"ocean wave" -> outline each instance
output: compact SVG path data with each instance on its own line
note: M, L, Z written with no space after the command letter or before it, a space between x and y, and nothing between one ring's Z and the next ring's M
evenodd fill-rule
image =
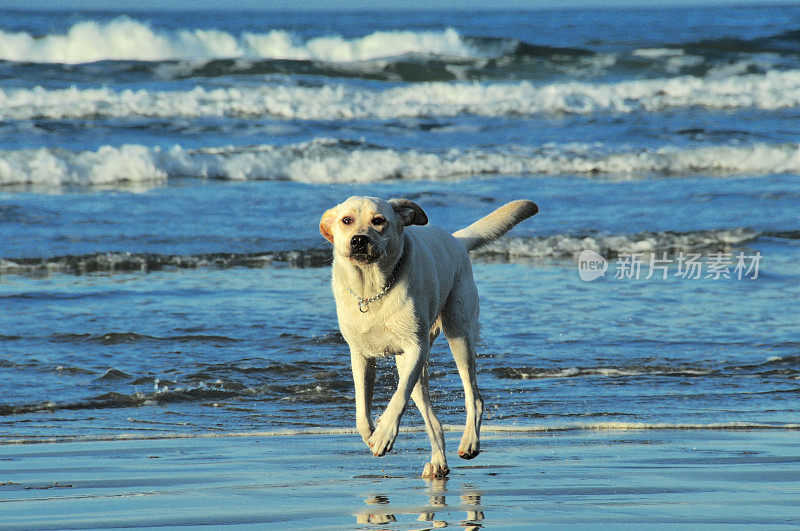
M89 151L76 153L61 149L40 149L13 151L0 151L0 185L29 185L44 186L79 185L107 185L125 183L160 182L166 181L168 175L157 167L150 150L144 146L134 145L127 145L119 147L104 146L95 151Z
M492 261L530 261L544 258L571 259L584 250L592 250L611 260L623 253L647 253L664 252L672 255L682 252L726 252L749 243L762 236L771 237L771 232L759 232L744 227L686 232L644 232L633 234L560 234L548 236L520 237L504 237L472 253L474 258ZM327 245L307 249L253 253L213 253L194 255L165 255L146 253L112 252L74 256L11 258L0 258L0 273L28 274L38 272L53 272L83 274L95 272L114 273L205 268L268 267L273 264L286 264L296 267L327 267L332 261L331 249ZM197 336L157 337L115 332L98 335L65 335L55 339L64 342L83 342L114 344L144 341L223 342L235 339L216 336ZM323 341L340 341L338 334Z
M92 334L88 333L78 334L72 333L58 334L53 337L53 341L61 343L91 343L103 345L112 345L127 344L145 342L167 342L190 343L207 343L211 344L232 343L240 341L231 337L216 335L190 334L160 337L130 332L108 332L101 334Z
M749 39L734 37L724 37L685 42L669 43L660 43L656 46L636 48L632 52L617 57L620 66L627 66L636 70L658 70L673 74L690 73L703 76L715 77L765 72L772 69L791 69L797 67L798 52L800 52L800 32L793 30L773 35Z
M401 151L359 142L320 138L309 142L287 145L235 146L196 149L148 147L138 145L104 146L95 151L77 152L47 148L0 152L0 186L103 186L144 183L164 183L170 178L183 177L226 180L286 180L309 183L364 183L391 180L442 180L484 175L603 175L618 178L635 178L651 175L705 175L718 176L741 175L759 176L783 173L800 174L800 144L717 146L682 149L671 147L612 152L602 144L548 144L536 147L506 146L500 150L454 149L439 153L413 150Z
M194 29L162 30L128 17L120 17L108 22L84 21L75 24L64 33L36 36L26 32L0 31L0 59L17 62L78 64L109 60L159 61L176 60L205 60L227 58L259 58L348 62L415 54L473 57L484 54L452 28L439 31L378 31L362 37L347 39L336 35L306 39L284 30L277 29L262 33L247 32L237 35L215 29Z
M561 367L497 367L491 370L492 375L500 379L527 380L584 378L589 377L599 377L619 379L631 378L633 382L640 382L641 377L676 378L682 379L691 378L726 378L759 377L763 378L772 377L779 379L796 379L800 371L797 367L799 356L787 356L783 357L771 357L759 363L741 364L722 364L718 366L705 366L684 364L664 365L637 364L626 366L593 366L583 367L579 366Z
M455 29L377 31L362 36L347 38L334 34L307 38L281 28L235 33L209 28L165 29L127 16L121 16L108 21L83 20L61 32L40 35L22 31L0 30L0 60L26 63L75 65L103 61L131 61L148 62L181 61L201 62L223 59L311 61L333 64L369 61L411 55L468 59L503 59L503 67L516 60L546 59L562 63L603 55L591 49L540 45L511 37L498 37L463 35ZM697 67L694 58L705 64L736 62L745 57L794 56L800 49L800 40L796 29L779 34L749 39L727 37L689 42L662 43L655 47L643 47L611 54L611 65L619 58L624 62L630 58L649 61L645 66L656 66L662 62Z
M507 236L473 252L477 256L493 259L512 260L543 258L568 258L577 256L584 250L592 250L606 258L613 258L626 253L665 253L673 255L683 252L702 252L706 253L725 252L753 241L760 236L770 234L745 228L711 230L683 232L660 231L618 235L604 234L589 234L585 235L561 234L545 237L521 237Z
M111 391L82 399L54 402L53 400L26 404L0 404L0 417L45 412L72 410L101 410L171 404L169 403L227 400L235 400L243 397L296 402L328 404L350 402L352 398L350 393L351 381L341 376L341 371L329 372L313 374L311 380L300 383L272 383L247 386L237 382L218 379L211 381L197 381L190 385L181 386L155 379L148 392L136 391L129 393ZM149 382L142 378L131 383L132 376L116 369L110 369L101 376L94 379L94 383L119 386L123 385L136 387Z
M500 380L517 380L600 379L620 386L627 385L640 386L645 381L657 381L663 383L673 380L688 384L689 380L697 380L709 385L709 380L727 381L740 380L744 378L757 378L790 385L788 389L781 387L763 393L796 393L796 389L792 386L800 377L795 365L790 362L775 366L768 363L745 365L733 365L716 367L683 365L646 365L583 367L577 366L552 368L540 367L500 367L492 369L491 373Z
M0 258L0 272L9 273L57 272L80 274L99 272L109 273L120 272L154 271L176 269L251 267L266 267L274 263L284 263L297 267L320 267L331 263L332 257L329 248L313 248L303 250L277 251L258 253L210 253L194 255L166 255L147 253L110 252L85 255L35 258ZM108 334L99 337L93 336L64 336L64 341L118 342L128 342L136 340L171 340L166 338L131 336L124 334ZM202 340L198 337L186 336L186 341Z
M737 54L795 54L800 53L800 30L790 30L781 33L749 39L734 37L724 37L708 39L684 43L677 43L670 45L671 49L685 50L689 53L710 56L714 56Z
M394 119L471 114L482 116L524 116L559 113L574 114L656 112L672 108L701 107L712 109L756 109L771 110L800 107L800 69L712 79L684 76L675 78L602 83L571 82L539 85L529 82L493 83L431 82L379 89L333 85L314 87L269 84L257 87L213 88L196 87L188 91L114 90L109 88L27 89L0 89L0 120L63 119L214 117L276 117L285 119L310 120Z
M539 85L527 81L500 83L429 82L379 89L333 85L314 87L268 84L257 87L215 88L196 87L188 91L116 90L107 87L86 89L74 88L63 89L25 88L0 90L0 120L55 119L215 117L255 117L270 116L287 119L312 120L390 119L471 114L483 116L523 116L560 113L575 114L657 112L672 108L701 107L712 109L756 109L771 110L800 107L800 69L711 79L690 76L611 83L569 82Z
M376 31L362 36L346 38L334 34L308 38L283 29L234 34L214 29L160 29L128 17L120 17L108 22L83 21L58 34L35 35L25 32L0 31L0 65L9 76L36 79L37 75L94 80L99 68L106 69L110 76L133 76L160 80L192 77L255 76L276 74L358 78L399 81L433 81L506 77L512 70L516 79L539 78L548 73L596 74L615 65L616 55L582 49L532 44L516 38L463 35L454 29ZM98 62L115 62L98 67Z
M702 368L682 367L648 366L638 366L634 367L574 367L555 369L528 367L504 367L492 369L492 373L500 379L550 379L573 378L597 376L611 378L621 378L651 376L661 376L682 378L708 376L715 373L711 370Z

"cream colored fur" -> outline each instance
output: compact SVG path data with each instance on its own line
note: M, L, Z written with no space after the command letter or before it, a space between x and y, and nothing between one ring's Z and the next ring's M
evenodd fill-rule
M334 246L332 284L340 329L350 348L355 391L357 429L375 456L382 456L392 449L403 413L411 398L421 412L432 447L431 461L424 468L423 477L444 477L448 472L443 431L430 403L427 365L430 346L440 331L444 332L455 360L464 389L467 418L458 453L461 458L472 459L480 452L480 426L484 406L476 382L475 348L478 337L478 296L467 251L486 244L537 212L536 204L524 200L514 201L452 235L438 227L427 224L427 216L419 206L408 200L384 200L368 197L352 197L324 213L319 230ZM395 356L399 377L398 386L376 426L372 423L371 410L375 377L376 357ZM384 295L360 309L358 298L368 299L380 293L389 283L396 270L395 282Z

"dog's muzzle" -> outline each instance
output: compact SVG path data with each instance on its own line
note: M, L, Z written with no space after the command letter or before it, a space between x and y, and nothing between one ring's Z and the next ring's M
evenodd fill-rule
M350 258L358 262L368 263L377 260L382 254L380 248L374 244L368 236L364 235L354 235L350 241Z

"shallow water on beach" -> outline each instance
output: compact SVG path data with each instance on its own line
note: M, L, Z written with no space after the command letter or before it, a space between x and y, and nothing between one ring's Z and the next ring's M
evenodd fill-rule
M414 530L446 527L512 529L548 526L677 527L728 527L745 525L775 529L795 528L800 497L796 431L667 431L579 432L486 436L487 449L478 462L455 463L448 479L427 480L416 477L425 454L425 434L417 433L406 449L388 459L365 459L353 437L340 435L266 436L46 444L3 447L0 474L12 480L0 483L5 526L12 529L163 528L235 525L245 529L375 529ZM448 444L456 445L458 434L448 434Z
M403 196L419 202L435 224L455 231L510 200L526 196L539 204L539 214L472 258L482 302L478 381L487 403L486 426L525 431L572 428L792 428L800 427L800 225L800 138L796 126L800 97L799 8L765 8L497 13L482 16L406 13L389 19L369 14L329 15L312 21L290 14L225 16L10 13L0 26L0 443L247 432L351 429L354 423L348 349L338 332L329 282L330 250L316 230L321 212L350 195ZM431 356L431 391L442 422L453 426L463 423L463 393L445 342L439 339ZM605 277L582 281L577 256L590 249L609 264ZM381 363L377 403L385 404L395 382L391 359ZM132 56L118 39L124 35L146 36L153 45ZM700 279L679 275L678 262L699 254ZM643 262L637 275L620 275L633 254ZM418 413L409 411L405 426L420 424ZM720 260L729 260L723 275L713 273ZM750 268L735 270L738 255Z

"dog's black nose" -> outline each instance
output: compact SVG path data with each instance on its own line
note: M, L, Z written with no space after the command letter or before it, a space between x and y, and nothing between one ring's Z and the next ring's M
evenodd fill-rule
M362 249L366 247L369 242L369 238L364 235L356 235L351 238L351 247L354 249Z

